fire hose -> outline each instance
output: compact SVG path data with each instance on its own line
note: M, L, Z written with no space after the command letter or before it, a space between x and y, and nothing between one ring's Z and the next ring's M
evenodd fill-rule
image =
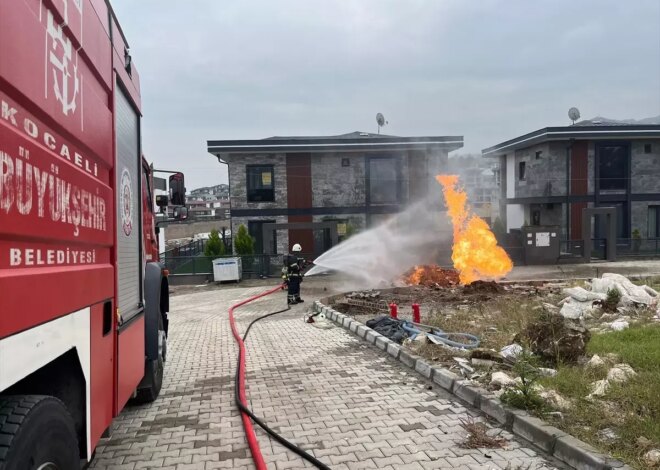
M466 333L448 333L431 326L407 321L403 321L401 324L402 328L408 333L411 339L414 339L417 335L422 333L422 331L416 327L421 326L430 329L430 332L425 334L449 346L464 349L473 349L478 347L480 343L480 339L474 335ZM464 338L466 342L460 342L449 339L450 335L453 339Z
M291 307L266 314L253 320L248 326L242 338L236 326L234 315L234 309L283 289L283 285L278 285L277 287L246 299L230 307L229 312L229 319L233 335L239 347L239 351L235 381L235 402L240 411L247 441L257 470L263 470L267 469L251 420L259 426L281 444L318 468L325 470L330 468L314 457L277 433L269 427L248 408L245 389L245 340L252 326L257 322L265 318L288 311Z

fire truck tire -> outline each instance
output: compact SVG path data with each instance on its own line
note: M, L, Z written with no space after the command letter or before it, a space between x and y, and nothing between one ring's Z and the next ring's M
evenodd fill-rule
M145 375L149 380L147 381L148 385L143 388L138 388L136 396L133 401L137 404L151 403L156 400L161 390L163 381L165 356L167 348L166 343L168 337L164 333L164 325L162 317L159 317L158 328L158 335L160 344L158 350L158 358L154 360L147 360L145 367Z
M63 403L55 397L35 395L0 397L0 467L4 470L66 470L80 468L80 463L78 441L73 419Z

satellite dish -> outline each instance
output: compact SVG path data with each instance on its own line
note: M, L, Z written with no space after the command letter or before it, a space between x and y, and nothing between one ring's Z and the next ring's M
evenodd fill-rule
M575 107L571 107L568 112L569 119L570 118L573 122L573 124L580 118L580 114L579 110Z
M378 126L378 135L380 132L380 128L387 124L387 120L386 122L384 116L382 113L377 113L376 118L376 119Z

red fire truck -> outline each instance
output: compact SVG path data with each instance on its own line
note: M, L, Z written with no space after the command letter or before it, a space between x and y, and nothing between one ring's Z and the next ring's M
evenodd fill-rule
M91 459L97 443L130 399L148 403L158 396L162 383L168 325L169 293L167 272L158 261L158 245L153 196L153 170L142 157L139 76L130 56L128 45L108 0L0 0L0 470L70 470ZM185 206L182 175L177 173L174 198ZM167 206L166 198L159 197L159 206Z

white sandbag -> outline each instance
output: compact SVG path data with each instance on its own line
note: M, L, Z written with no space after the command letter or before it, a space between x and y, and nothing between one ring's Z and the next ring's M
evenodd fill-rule
M597 300L605 300L607 295L599 292L591 292L581 287L564 288L562 291L565 295L567 295L580 302L585 302Z
M635 285L628 279L626 277L619 274L611 273L604 273L602 279L612 280L616 283L623 289L622 294L626 294L636 303L647 305L655 305L654 298L644 287Z

